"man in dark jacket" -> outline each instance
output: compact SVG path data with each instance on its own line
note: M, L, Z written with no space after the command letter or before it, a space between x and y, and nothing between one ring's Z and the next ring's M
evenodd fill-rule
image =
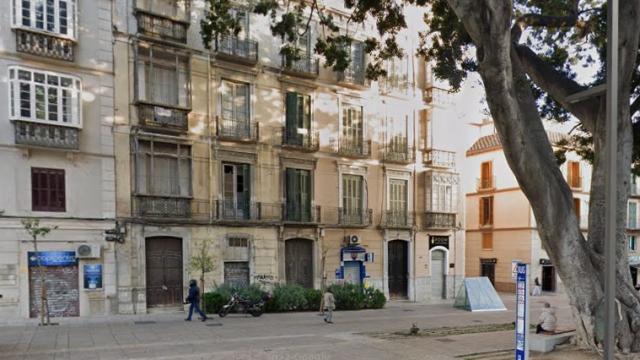
M207 318L204 312L200 309L199 305L200 299L200 290L197 284L196 280L191 279L189 285L189 290L186 302L190 304L188 316L184 321L191 321L192 316L194 308L200 316L202 321L206 321Z

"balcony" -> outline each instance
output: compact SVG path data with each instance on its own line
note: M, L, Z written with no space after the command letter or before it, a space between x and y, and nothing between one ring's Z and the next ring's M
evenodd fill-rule
M137 106L139 123L144 127L157 131L178 132L182 133L188 131L188 118L189 110L181 108L175 108L142 103L138 103Z
M160 39L167 39L186 44L187 40L187 34L189 25L189 21L182 21L144 11L144 10L137 9L135 14L138 26L138 33Z
M380 227L388 229L409 229L413 227L414 221L414 214L413 212L393 210L387 210L382 213L382 217Z
M487 177L485 178L478 178L476 179L477 183L477 188L476 186L477 191L485 191L494 190L496 185L496 177Z
M350 85L354 85L358 87L364 87L366 84L366 78L365 74L364 69L357 71L350 67L342 72L338 72L338 82L343 84Z
M244 142L257 142L260 136L259 131L260 130L259 123L251 123L247 121L238 121L231 119L218 118L217 134L218 138L222 140Z
M380 89L383 94L387 94L396 93L406 94L407 92L413 85L410 83L407 75L403 75L389 74L388 76L380 80Z
M454 213L427 212L423 214L422 223L422 229L451 229L455 228L456 224L456 214Z
M239 203L233 200L216 200L215 204L216 212L216 220L220 222L233 224L236 223L259 222L269 222L274 223L282 221L282 205L259 202L253 202Z
M367 227L372 225L372 217L373 213L372 209L351 209L339 207L323 207L322 223L328 226L347 227L357 228L360 227Z
M71 39L60 37L55 35L22 28L16 28L16 51L60 60L74 62L74 48L75 42Z
M300 129L296 128L292 129L283 126L282 131L283 136L282 145L284 147L307 152L314 152L319 150L319 132L311 129Z
M308 78L317 78L319 75L319 59L313 59L310 57L305 57L298 60L290 60L286 58L283 58L282 65L283 71L288 74L291 75Z
M349 139L344 139L340 136L338 146L338 154L342 156L354 158L366 158L370 157L371 153L371 140L360 141L356 141Z
M15 144L24 145L71 150L79 150L79 129L74 127L61 126L52 124L47 124L24 121L16 120L14 124Z
M282 204L282 218L284 223L293 224L317 224L321 223L321 206L310 206L309 204L307 210L302 210L302 206L299 204Z
M215 48L217 57L220 58L232 61L238 61L250 65L255 65L258 61L258 42L248 39L240 39L234 36L222 35L216 40Z
M413 163L415 159L414 152L412 147L407 147L404 149L400 149L389 146L386 146L383 153L383 160L386 162L402 164L409 164Z
M423 90L423 98L425 102L432 105L441 106L450 105L453 103L453 99L452 92L446 89L441 88L432 86L430 86Z
M427 149L425 152L425 164L431 167L437 168L450 169L454 169L456 161L456 153L451 151L440 150L434 149Z
M164 196L144 195L135 195L133 204L134 206L134 216L142 218L177 218L186 219L191 218L192 214L191 203L191 198L187 197Z

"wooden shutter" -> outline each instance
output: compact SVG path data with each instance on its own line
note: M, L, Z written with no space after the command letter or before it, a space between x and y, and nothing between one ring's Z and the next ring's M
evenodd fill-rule
M481 188L485 189L493 187L492 186L492 162L488 161L490 162L485 162L481 164Z
M494 198L493 197L489 197L488 200L488 218L489 222L488 223L489 225L493 225L493 217L494 209L493 202Z
M285 171L285 179L286 203L287 219L292 220L296 219L298 212L296 209L296 205L298 201L298 196L297 192L298 190L297 181L296 170L288 167Z
M575 212L578 219L579 225L581 221L581 201L579 198L575 198L573 199Z
M300 204L300 210L303 221L311 221L311 180L310 171L306 170L298 170L298 177Z
M246 210L248 216L250 213L251 189L251 179L250 164L243 164L239 166L242 170L241 172L243 179L242 196L242 200L241 204L242 208Z
M32 168L31 172L32 190L32 211L43 211L62 212L66 211L66 201L65 174L64 170L40 168Z
M485 208L484 210L485 202L485 198L480 198L479 201L479 224L481 225L485 225Z
M482 249L484 250L488 250L493 249L493 238L492 233L482 233Z
M286 128L287 140L291 140L294 134L297 134L296 126L297 122L297 104L298 98L297 93L293 92L287 92L286 97Z

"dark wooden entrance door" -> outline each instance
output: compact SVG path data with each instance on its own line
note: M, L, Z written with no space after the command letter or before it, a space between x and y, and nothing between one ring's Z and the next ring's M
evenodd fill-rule
M393 240L388 243L388 280L389 294L391 298L406 298L408 293L408 244L406 241L398 240Z
M481 276L489 278L490 282L495 286L495 263L493 262L481 262Z
M553 266L543 266L542 269L542 291L547 291L551 292L555 291L555 270Z
M305 239L293 239L285 241L285 272L287 284L296 284L308 288L313 288L313 241Z
M183 294L183 286L182 239L169 237L155 237L146 239L146 285L147 307L172 306L178 306L182 304Z

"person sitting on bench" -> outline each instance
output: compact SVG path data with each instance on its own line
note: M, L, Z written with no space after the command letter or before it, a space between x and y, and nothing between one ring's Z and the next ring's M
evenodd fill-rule
M556 332L557 319L555 315L555 311L548 302L544 302L544 308L539 318L539 321L536 327L536 334L542 333L543 334L552 334Z

